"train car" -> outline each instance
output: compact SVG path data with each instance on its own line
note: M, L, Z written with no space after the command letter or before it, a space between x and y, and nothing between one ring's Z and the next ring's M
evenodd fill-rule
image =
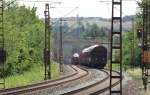
M106 66L107 62L107 49L103 46L97 45L93 45L89 47L82 50L82 52L80 54L79 60L80 64L96 68L104 68Z
M71 60L72 62L72 64L79 64L79 54L78 53L74 53Z

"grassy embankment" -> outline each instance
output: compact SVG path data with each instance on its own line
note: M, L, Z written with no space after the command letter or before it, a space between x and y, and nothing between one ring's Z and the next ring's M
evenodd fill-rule
M131 70L132 69L127 70L128 74L133 77L133 79L137 81L141 81L142 82L141 78L142 76L142 72L140 68L135 68L137 69ZM148 84L148 87L146 88L148 88L146 92L144 90L144 95L150 95L150 84ZM150 79L149 80L150 82Z
M35 65L37 66L34 66L31 70L26 72L22 74L14 75L16 76L11 76L6 78L5 81L6 88L21 86L27 85L30 84L37 83L44 80L44 66L39 65ZM51 70L52 79L53 79L57 78L59 74L59 65L57 64L52 64L51 67L52 72Z

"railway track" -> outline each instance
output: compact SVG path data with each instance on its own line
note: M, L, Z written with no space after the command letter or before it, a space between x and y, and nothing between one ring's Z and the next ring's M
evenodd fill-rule
M73 66L70 67L75 71L73 73L67 76L54 80L50 80L35 84L24 86L12 88L1 90L0 91L0 95L16 95L30 92L44 89L55 86L65 84L65 83L73 81L84 77L88 75L89 73L86 69L82 69L78 67L73 65Z
M109 77L109 71L107 70L100 70L106 73L108 75L106 77L99 81L95 83L85 87L72 91L62 94L63 95L98 95L103 93L107 91L108 89L109 91L109 80L110 82ZM113 85L112 83L113 87L114 87L120 83L120 81L118 80L113 80ZM118 75L119 73L115 71L113 73L114 75Z
M65 84L68 84L75 81L75 80L77 81L84 77L88 76L92 73L90 72L89 72L87 68L83 68L79 66L73 66L75 65L71 66L72 70L73 70L72 74L65 76L55 80L50 80L35 84L24 86L12 88L1 90L0 91L0 95L15 95L27 93L33 93L31 92L35 93L32 91L39 91L49 88L53 88L53 87ZM98 81L87 86L71 91L66 92L61 95L98 95L104 92L106 92L109 88L109 70L100 70L100 71L105 73L105 77ZM115 86L120 83L119 82L118 80L114 80L113 84L111 85ZM113 73L116 75L119 73L115 71Z

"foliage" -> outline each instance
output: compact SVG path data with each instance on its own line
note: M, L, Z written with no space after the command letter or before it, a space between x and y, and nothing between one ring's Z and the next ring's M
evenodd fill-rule
M4 21L5 43L5 47L7 51L7 59L5 67L5 74L3 75L7 76L16 74L20 74L24 72L25 71L29 70L32 66L34 64L42 63L43 46L44 30L44 25L43 21L39 19L36 15L36 9L35 7L31 8L27 8L24 6L19 6L15 3L11 4L8 8L5 9L4 14ZM2 72L1 71L0 76L2 76Z
M107 27L110 27L107 25L105 25L109 23L105 21L106 22L102 21L104 20L100 21L101 23L100 25L97 21L97 18L96 21L93 17L94 21L89 18L83 18L81 18L83 19L76 22L73 22L71 18L71 22L70 20L69 22L70 18L64 18L68 20L66 22L65 20L62 24L62 26L63 36L67 38L79 38L94 37L101 37L103 39L107 36L108 32L109 31L111 30ZM60 26L58 22L56 23L55 23L53 27L54 27L54 31L56 32L60 32L59 31ZM87 23L86 19L89 21ZM94 23L89 23L92 22Z
M144 11L146 7L146 4L149 11L150 9L150 1L148 0L140 0L143 2L138 2L139 10L137 11L136 18L136 24L138 28L141 27L143 27L143 17L145 13L144 14L142 13L146 11Z
M124 34L123 43L123 50L124 48L123 53L123 63L127 65L132 64L133 64L132 62L131 49L133 45L132 40L133 42L133 35L135 36L134 43L135 44L134 48L134 52L135 54L134 53L135 58L134 61L136 66L140 66L141 64L140 65L141 61L141 48L137 46L139 45L137 44L141 44L141 39L138 39L136 36L138 35L133 34L133 30L132 32L129 32ZM136 27L136 29L139 28L143 28L143 9L145 8L147 3L145 2L148 1L149 3L149 0L142 0L142 2L138 2L139 10L138 9L135 17L136 25L135 29Z
M95 23L91 25L90 26L87 22L87 28L85 33L84 31L84 35L83 33L84 37L93 37L91 38L99 37L103 38L106 37L106 33L105 33L108 29L105 27L101 27L100 29L96 23Z
M146 7L147 4L149 6L147 7L149 11L150 9L149 5L150 7L150 1L148 0L140 0L143 2L138 2L139 9L136 14L136 20L135 18L136 24L136 29L139 28L143 28L143 24L144 16L145 12L144 14L145 11L144 11ZM137 50L138 53L136 61L139 62L141 62L141 52L140 54ZM142 39L136 41L139 43L141 43L141 41ZM150 28L148 27L147 27L148 29ZM139 51L141 51L140 49ZM149 24L149 21L148 22Z
M6 84L6 88L9 88L14 87L27 85L36 83L40 82L44 80L44 68L41 64L37 64L33 66L32 65L32 69L22 74L17 75L13 76L10 76L5 79ZM52 79L56 79L57 78L59 74L59 70L57 69L59 69L59 65L55 63L54 62L51 66L52 74L51 72Z
M123 64L125 65L132 66L130 65L139 66L141 61L140 59L142 58L140 58L141 56L141 51L139 47L138 46L139 41L138 40L136 36L135 35L135 34L132 33L134 32L126 32L125 34L124 32L123 39ZM135 63L132 63L132 53L134 53L133 58L133 62ZM133 38L133 34L134 36ZM134 40L132 39L134 38ZM134 43L132 42L134 41ZM134 45L134 48L133 46Z

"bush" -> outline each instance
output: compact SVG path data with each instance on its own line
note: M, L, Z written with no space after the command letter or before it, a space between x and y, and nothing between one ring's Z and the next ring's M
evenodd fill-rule
M5 64L4 72L2 72L3 70L3 66L0 66L0 77L6 77L12 75L25 73L23 72L30 70L33 65L37 63L41 63L42 62L43 50L42 50L44 42L43 40L44 36L44 22L37 17L36 14L36 9L35 7L31 8L27 8L24 6L18 6L18 4L17 3L13 3L10 7L5 9L4 12L4 23L5 41L5 48L7 52L7 60Z

